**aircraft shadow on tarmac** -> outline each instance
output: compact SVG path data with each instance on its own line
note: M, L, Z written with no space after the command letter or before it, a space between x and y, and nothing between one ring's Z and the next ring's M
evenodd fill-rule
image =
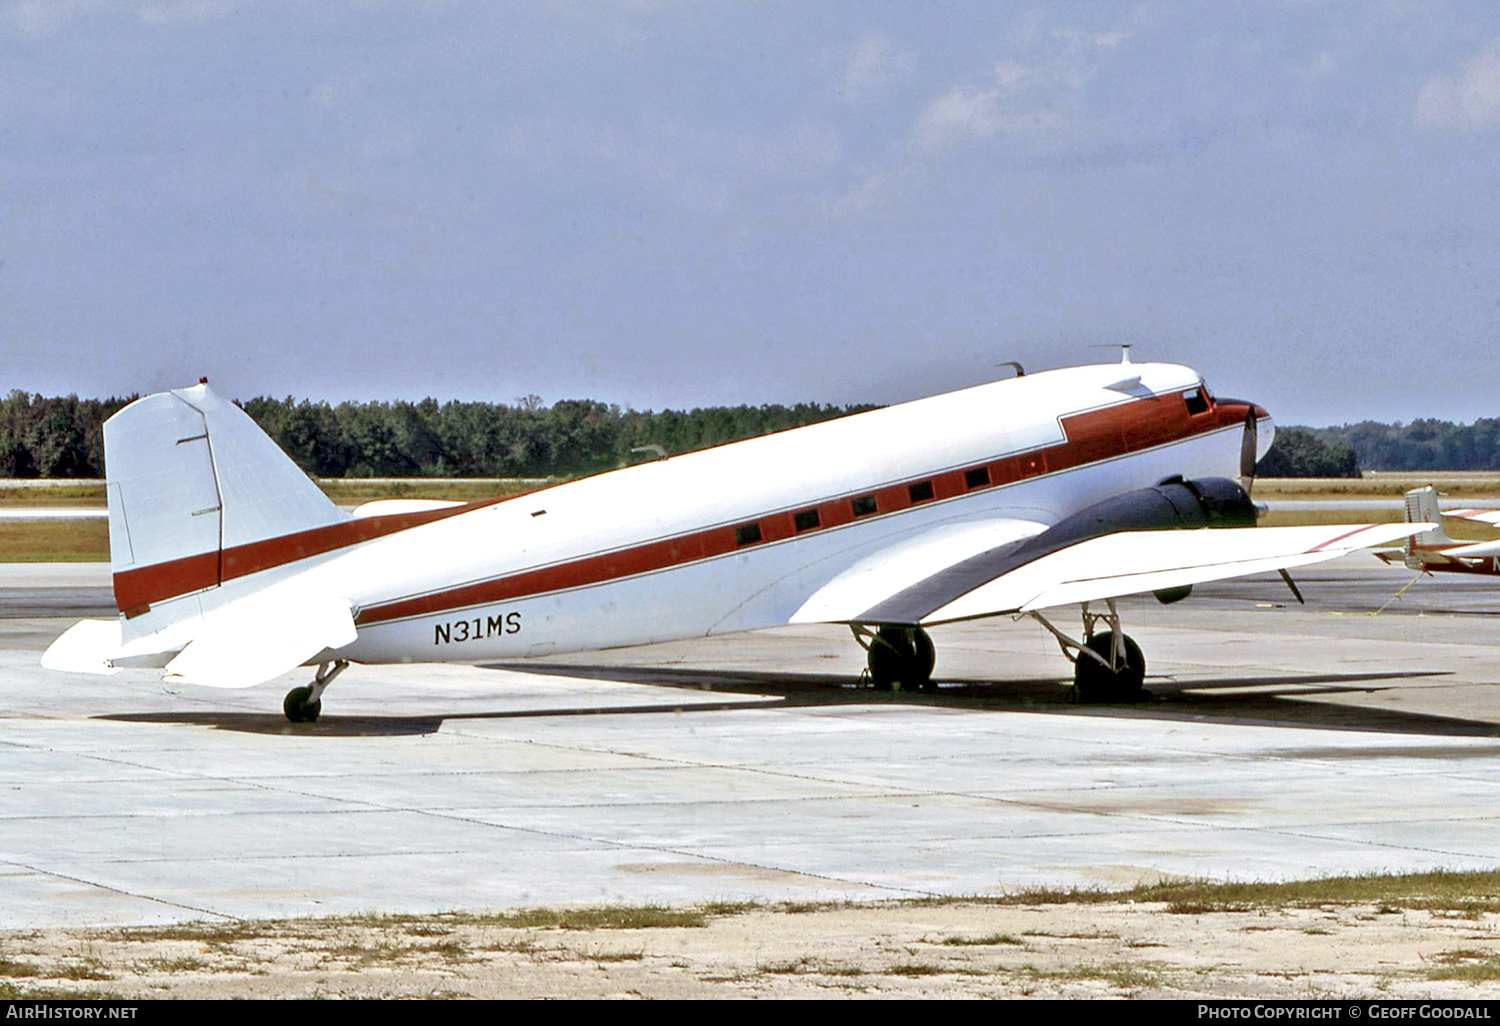
M971 710L1096 715L1456 737L1500 737L1499 723L1317 699L1342 694L1374 694L1413 677L1446 676L1445 672L1267 675L1197 680L1179 677L1147 679L1148 699L1133 704L1077 705L1070 683L1053 678L1010 680L941 680L935 693L883 692L855 685L847 675L709 670L673 667L501 664L486 668L531 674L617 681L695 692L693 701L476 711L466 709L418 715L341 715L330 711L313 724L293 724L273 712L194 711L118 714L98 718L127 722L180 723L248 733L306 736L397 736L435 733L445 721L494 720L604 715L646 715L775 708L791 705L922 705ZM705 700L705 692L737 696L724 702Z

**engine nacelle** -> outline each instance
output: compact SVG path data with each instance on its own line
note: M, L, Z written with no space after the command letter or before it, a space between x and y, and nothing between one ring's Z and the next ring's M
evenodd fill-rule
M1005 571L1091 538L1118 532L1223 527L1250 527L1256 523L1257 509L1247 493L1237 482L1222 478L1184 479L1179 475L1165 479L1154 486L1118 495L1071 515L1018 547L1006 560ZM1165 603L1187 597L1189 589L1170 589L1156 596Z

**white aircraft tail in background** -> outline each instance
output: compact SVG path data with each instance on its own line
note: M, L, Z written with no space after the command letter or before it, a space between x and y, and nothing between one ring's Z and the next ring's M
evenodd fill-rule
M1394 551L1383 551L1375 553L1388 562L1400 560L1409 568L1421 571L1452 572L1492 575L1500 574L1500 540L1477 542L1464 542L1452 539L1442 527L1442 517L1447 516L1500 527L1500 509L1461 508L1444 511L1440 510L1438 493L1432 484L1405 492L1405 521L1410 524L1429 523L1434 525L1431 529L1407 538L1402 549Z
M1172 364L1123 363L1032 374L597 475L507 499L476 503L386 501L341 513L241 410L200 385L146 397L121 410L104 425L111 552L117 619L76 624L44 653L47 668L98 673L150 666L179 681L217 687L250 687L307 664L319 666L312 682L288 692L283 709L293 721L317 719L324 688L350 662L487 662L807 623L846 624L866 650L875 687L931 690L935 655L927 626L998 615L1031 616L1058 639L1085 700L1132 700L1142 695L1145 658L1121 628L1114 598L1149 591L1165 602L1186 597L1195 583L1305 565L1428 530L1431 524L1258 528L1247 488L1274 432L1268 414L1254 403L1214 397L1196 371ZM1080 638L1061 630L1042 611L1076 603L1083 612Z

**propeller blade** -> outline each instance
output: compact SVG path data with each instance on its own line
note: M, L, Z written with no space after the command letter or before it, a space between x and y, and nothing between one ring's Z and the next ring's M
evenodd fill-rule
M1258 447L1258 429L1255 415L1252 410L1246 417L1240 453L1240 474L1242 485L1248 493L1254 481Z

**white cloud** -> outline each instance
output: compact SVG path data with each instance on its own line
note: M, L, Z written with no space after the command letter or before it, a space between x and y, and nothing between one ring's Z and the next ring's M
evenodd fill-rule
M880 171L868 175L861 183L849 191L832 205L831 213L837 216L845 216L862 212L872 207L880 199L886 188L891 177L888 172Z
M1098 51L1115 49L1133 34L1125 30L1094 33L1062 28L1052 31L1050 51L1029 62L1011 59L1000 61L993 69L991 81L981 85L959 85L929 103L918 118L911 134L917 147L931 153L969 140L989 138L1001 134L1050 132L1067 126L1079 101L1078 93L1098 69Z
M1455 77L1435 76L1425 81L1418 96L1416 122L1421 125L1443 128L1479 128L1500 124L1500 40L1497 40L1464 66L1460 75Z
M868 31L859 38L845 66L839 93L849 102L856 102L878 94L893 82L905 77L911 72L913 61L911 55L894 47L883 35Z
M931 151L971 138L986 138L998 132L1002 123L1000 104L1003 87L983 90L960 86L931 102L918 118L915 133L918 143L923 149Z

